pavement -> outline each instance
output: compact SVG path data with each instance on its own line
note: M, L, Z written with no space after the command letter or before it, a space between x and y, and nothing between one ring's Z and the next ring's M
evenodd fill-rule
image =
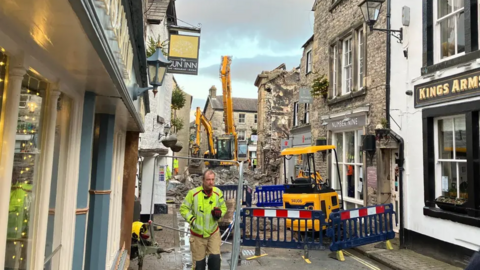
M411 269L420 270L459 270L463 269L426 256L422 255L411 250L403 249L399 249L399 238L392 239L391 241L394 250L388 250L381 248L376 248L377 244L366 245L355 248L356 251L369 258L375 261L383 264L395 270L413 270Z
M398 249L398 238L391 242L395 250L388 250L381 248L375 248L376 244L368 245L344 251L345 261L341 262L333 258L333 254L327 248L323 250L314 250L309 252L310 264L302 258L303 250L267 248L262 248L262 253L267 256L247 260L254 255L255 247L241 247L242 256L238 261L236 269L241 270L253 269L268 270L285 268L290 269L314 269L337 270L344 269L377 270L460 270L459 268L405 249ZM186 270L191 269L191 258L188 235L182 232L188 232L188 225L179 214L175 205L169 205L169 214L155 215L154 219L156 223L164 225L163 231L155 231L155 238L161 248L167 249L171 248L175 251L168 253L162 253L160 259L155 256L147 256L144 261L143 270L157 269L168 270ZM222 246L222 270L230 269L231 251L232 245L225 242ZM138 260L134 259L130 263L129 270L138 270ZM178 229L170 230L166 226Z

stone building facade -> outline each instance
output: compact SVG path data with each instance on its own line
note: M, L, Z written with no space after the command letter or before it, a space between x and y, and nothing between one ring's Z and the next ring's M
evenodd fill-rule
M185 99L185 103L183 108L182 108L176 112L176 117L183 120L183 128L177 132L177 141L181 143L183 147L181 151L175 154L175 156L187 157L189 153L190 128L190 122L191 106L193 98L194 97L183 91L182 91L184 95ZM188 165L188 159L178 159L179 173L182 174Z
M240 141L248 141L251 137L252 133L256 132L257 128L257 99L241 98L233 97L234 121L239 142ZM215 137L220 135L225 134L224 109L223 104L223 96L217 96L216 94L217 90L215 86L212 86L209 91L209 95L206 102L203 112L205 116L211 123ZM201 142L201 151L204 152L208 150L208 141L205 129L202 125Z
M365 204L374 204L382 198L377 198L378 187L390 180L391 173L390 164L385 163L382 168L377 169L375 158L367 160L361 147L365 134L375 134L375 129L377 125L385 121L386 97L386 34L378 31L371 31L364 22L363 16L359 7L361 0L343 1L316 1L313 7L315 17L314 30L314 37L311 49L312 71L301 77L301 85L311 86L314 79L324 76L329 82L328 92L323 95L314 98L314 104L311 109L311 122L313 143L316 139L326 137L329 144L336 145L337 149L344 196L347 208L359 207ZM324 173L329 168L335 168L336 162L333 155L328 158L328 162L322 162L320 154L316 160L321 171L331 182L334 188L339 189L337 173ZM375 27L380 28L386 28L386 12L383 8ZM306 57L302 58L302 69L305 69ZM363 195L366 191L369 195L367 200ZM377 149L376 157L383 151ZM381 158L391 158L385 156Z
M264 173L273 173L277 179L272 179L278 183L283 181L279 174L282 170L282 164L283 160L280 158L281 140L288 138L291 127L291 104L294 91L298 88L299 78L299 70L296 68L288 72L283 64L271 71L264 71L258 75L255 82L255 86L258 87L258 131L257 154L257 167Z

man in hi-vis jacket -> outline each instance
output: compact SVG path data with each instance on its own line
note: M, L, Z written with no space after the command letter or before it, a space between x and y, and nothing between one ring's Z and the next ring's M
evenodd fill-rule
M226 214L227 210L222 191L214 186L215 178L215 172L211 170L206 170L203 175L203 182L202 186L190 190L184 200L180 208L180 212L182 216L190 225L191 236L190 239L190 246L192 254L192 269L199 270L205 270L207 265L206 260L206 256L208 253L208 270L220 270L221 260L220 255L221 237L218 225L218 220Z

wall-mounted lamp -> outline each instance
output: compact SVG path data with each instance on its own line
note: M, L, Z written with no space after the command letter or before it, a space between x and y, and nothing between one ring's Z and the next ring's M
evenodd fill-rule
M160 133L159 134L158 140L160 140L162 137L167 136L168 136L169 132L171 128L169 124L167 124L169 123L165 124L164 129L164 134Z
M390 33L394 37L398 39L401 44L403 37L403 28L400 28L400 30L383 29L373 28L374 25L378 19L381 9L384 0L363 0L359 5L360 8L364 17L364 21L369 25L371 31L375 30Z
M404 93L406 93L406 95L412 96L413 95L413 91L412 90L408 90Z
M366 152L367 156L370 160L371 164L376 151L376 136L367 134L367 135L362 136L363 149L362 150Z
M142 94L146 91L153 89L154 97L157 92L157 88L162 85L165 76L167 72L167 68L171 65L172 62L167 60L163 54L162 49L160 41L157 46L154 54L147 59L148 68L149 82L152 87L140 88L136 84L132 95L133 100L136 100L138 96Z

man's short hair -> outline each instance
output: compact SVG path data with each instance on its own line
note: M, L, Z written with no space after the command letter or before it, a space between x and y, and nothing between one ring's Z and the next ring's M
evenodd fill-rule
M203 175L202 179L205 180L207 174L213 174L215 177L216 175L215 171L211 170L213 169L210 169L206 170L203 174Z

